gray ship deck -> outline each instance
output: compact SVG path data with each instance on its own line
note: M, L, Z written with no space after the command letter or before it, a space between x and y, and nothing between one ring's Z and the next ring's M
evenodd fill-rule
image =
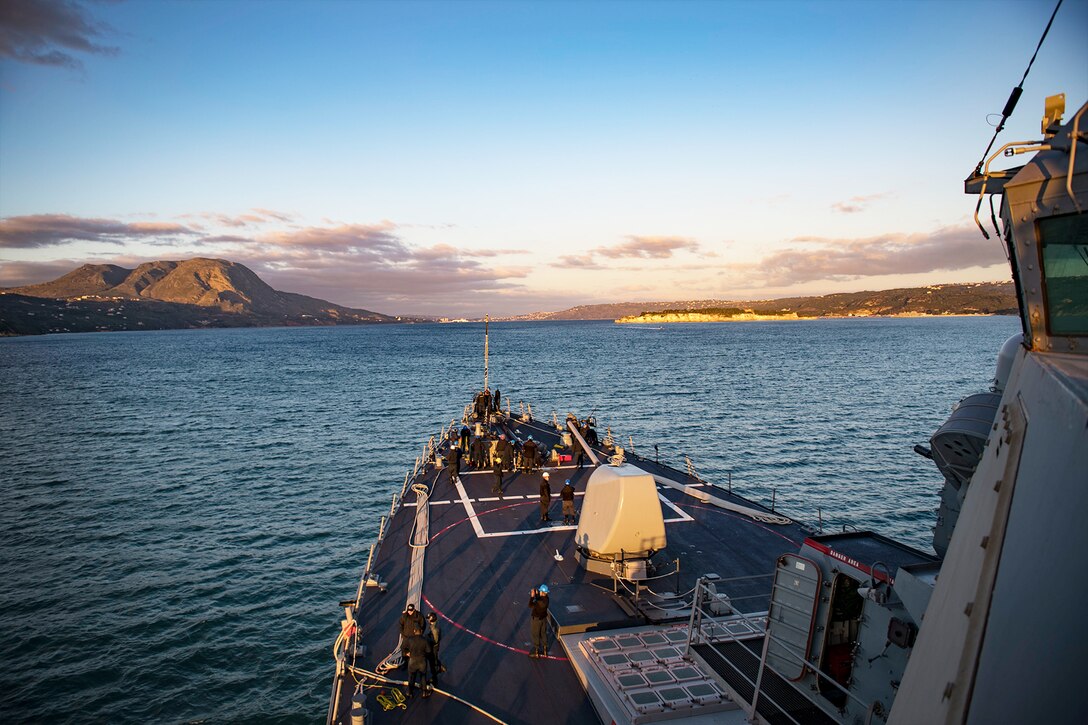
M593 466L587 466L550 468L553 492L550 525L540 523L538 495L540 472L506 474L502 500L490 492L494 474L462 466L463 495L443 471L428 468L419 478L431 485L430 542L426 549L421 610L438 612L443 628L441 658L448 669L437 686L508 722L595 723L599 719L577 674L554 635L557 628L563 633L635 627L651 620L632 609L629 596L616 596L611 579L586 572L575 562L574 526L563 526L558 490L569 477L578 492L577 509ZM690 591L698 577L711 572L725 579L752 577L731 583L727 590L740 611L764 611L767 607L774 561L783 553L797 551L807 534L798 524L770 525L706 504L678 490L658 486L669 545L653 559L663 571L673 571L673 560L679 560L679 573L654 582L657 593ZM412 494L393 518L371 568L389 585L385 594L372 587L363 597L357 619L366 654L355 659L355 666L370 671L398 645L397 623L404 606L411 563L410 537L415 511ZM423 700L418 694L403 707L384 712L373 697L389 685L368 689L368 708L375 723L483 723L491 720L441 693ZM529 592L543 582L551 588L552 635L548 659L529 659ZM524 439L530 434L549 448L559 439L550 422L508 422L506 430ZM627 460L651 472L703 487L679 471L630 455ZM350 699L357 680L350 675L341 692L338 722L349 723ZM714 496L766 511L762 506L714 487ZM661 618L687 621L687 611L670 615L650 606L643 609ZM395 680L407 679L404 668L388 673Z

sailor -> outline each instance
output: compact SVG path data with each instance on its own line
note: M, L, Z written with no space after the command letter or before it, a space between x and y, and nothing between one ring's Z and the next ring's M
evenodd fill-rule
M459 481L459 475L461 455L461 450L455 443L451 443L447 464L447 471L449 480L452 485L455 482Z
M579 435L572 435L571 438L572 457L577 459L577 464L580 469L584 464L584 457L585 451L579 440Z
M416 611L416 605L409 602L404 612L400 612L400 624L399 628L400 636L400 654L404 656L408 656L408 652L405 648L409 637L411 637L411 632L417 629L423 632L423 615Z
M538 449L536 443L533 439L532 435L529 435L522 449L522 467L523 471L532 472L535 467Z
M549 589L546 584L542 584L538 588L531 590L529 605L531 612L531 640L532 646L529 656L533 658L546 657L547 647L547 624L549 600Z
M481 394L481 406L485 422L491 410L492 398L489 388L486 388Z
M568 478L560 492L560 497L562 501L562 507L564 524L571 524L576 523L576 515L574 506L575 490Z
M591 446L595 446L599 445L599 439L595 429L596 423L596 419L592 416L586 419L585 438L586 442Z
M500 438L497 450L500 457L503 470L513 470L513 445L507 439L505 434L500 434Z
M476 436L473 440L470 447L470 459L473 466L478 470L483 469L486 465L484 458L484 441L482 436Z
M438 680L438 674L447 671L439 657L439 653L442 634L436 613L432 611L427 615L426 629L424 635L431 649L428 659L431 680L433 684L437 684Z
M551 475L547 472L542 473L542 481L539 488L540 500L541 523L550 521L550 517L549 513L550 505L551 491L549 481Z
M460 447L463 452L469 451L469 447L471 431L466 423L460 430Z
M433 687L427 671L431 650L431 646L421 633L421 629L411 629L411 634L406 641L405 648L408 658L408 695L413 696L417 681L421 681L423 697L430 697Z
M492 456L492 470L495 477L492 488L492 492L498 495L501 501L503 495L502 489L503 481L503 475L502 460L500 456L496 454Z
M501 407L500 403L501 393L499 389L496 389L493 400L493 411L499 412Z

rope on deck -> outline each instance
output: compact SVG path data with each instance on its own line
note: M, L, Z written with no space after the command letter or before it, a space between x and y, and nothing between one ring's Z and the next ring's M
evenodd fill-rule
M430 489L426 484L416 483L410 488L416 495L416 509L414 521L408 544L412 552L410 574L406 597L405 610L410 603L419 611L424 575L424 558L426 547L429 542L429 499ZM403 642L398 641L398 647L376 666L377 672L384 673L402 666L404 662L403 653Z

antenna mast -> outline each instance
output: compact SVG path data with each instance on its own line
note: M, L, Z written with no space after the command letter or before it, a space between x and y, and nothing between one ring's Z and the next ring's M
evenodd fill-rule
M488 337L489 315L485 315L485 330L484 353L484 389L488 390Z

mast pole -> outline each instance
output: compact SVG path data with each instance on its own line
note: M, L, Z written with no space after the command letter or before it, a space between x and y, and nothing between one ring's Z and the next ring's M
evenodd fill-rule
M484 389L488 390L488 339L489 315L485 315L485 330L484 353Z

